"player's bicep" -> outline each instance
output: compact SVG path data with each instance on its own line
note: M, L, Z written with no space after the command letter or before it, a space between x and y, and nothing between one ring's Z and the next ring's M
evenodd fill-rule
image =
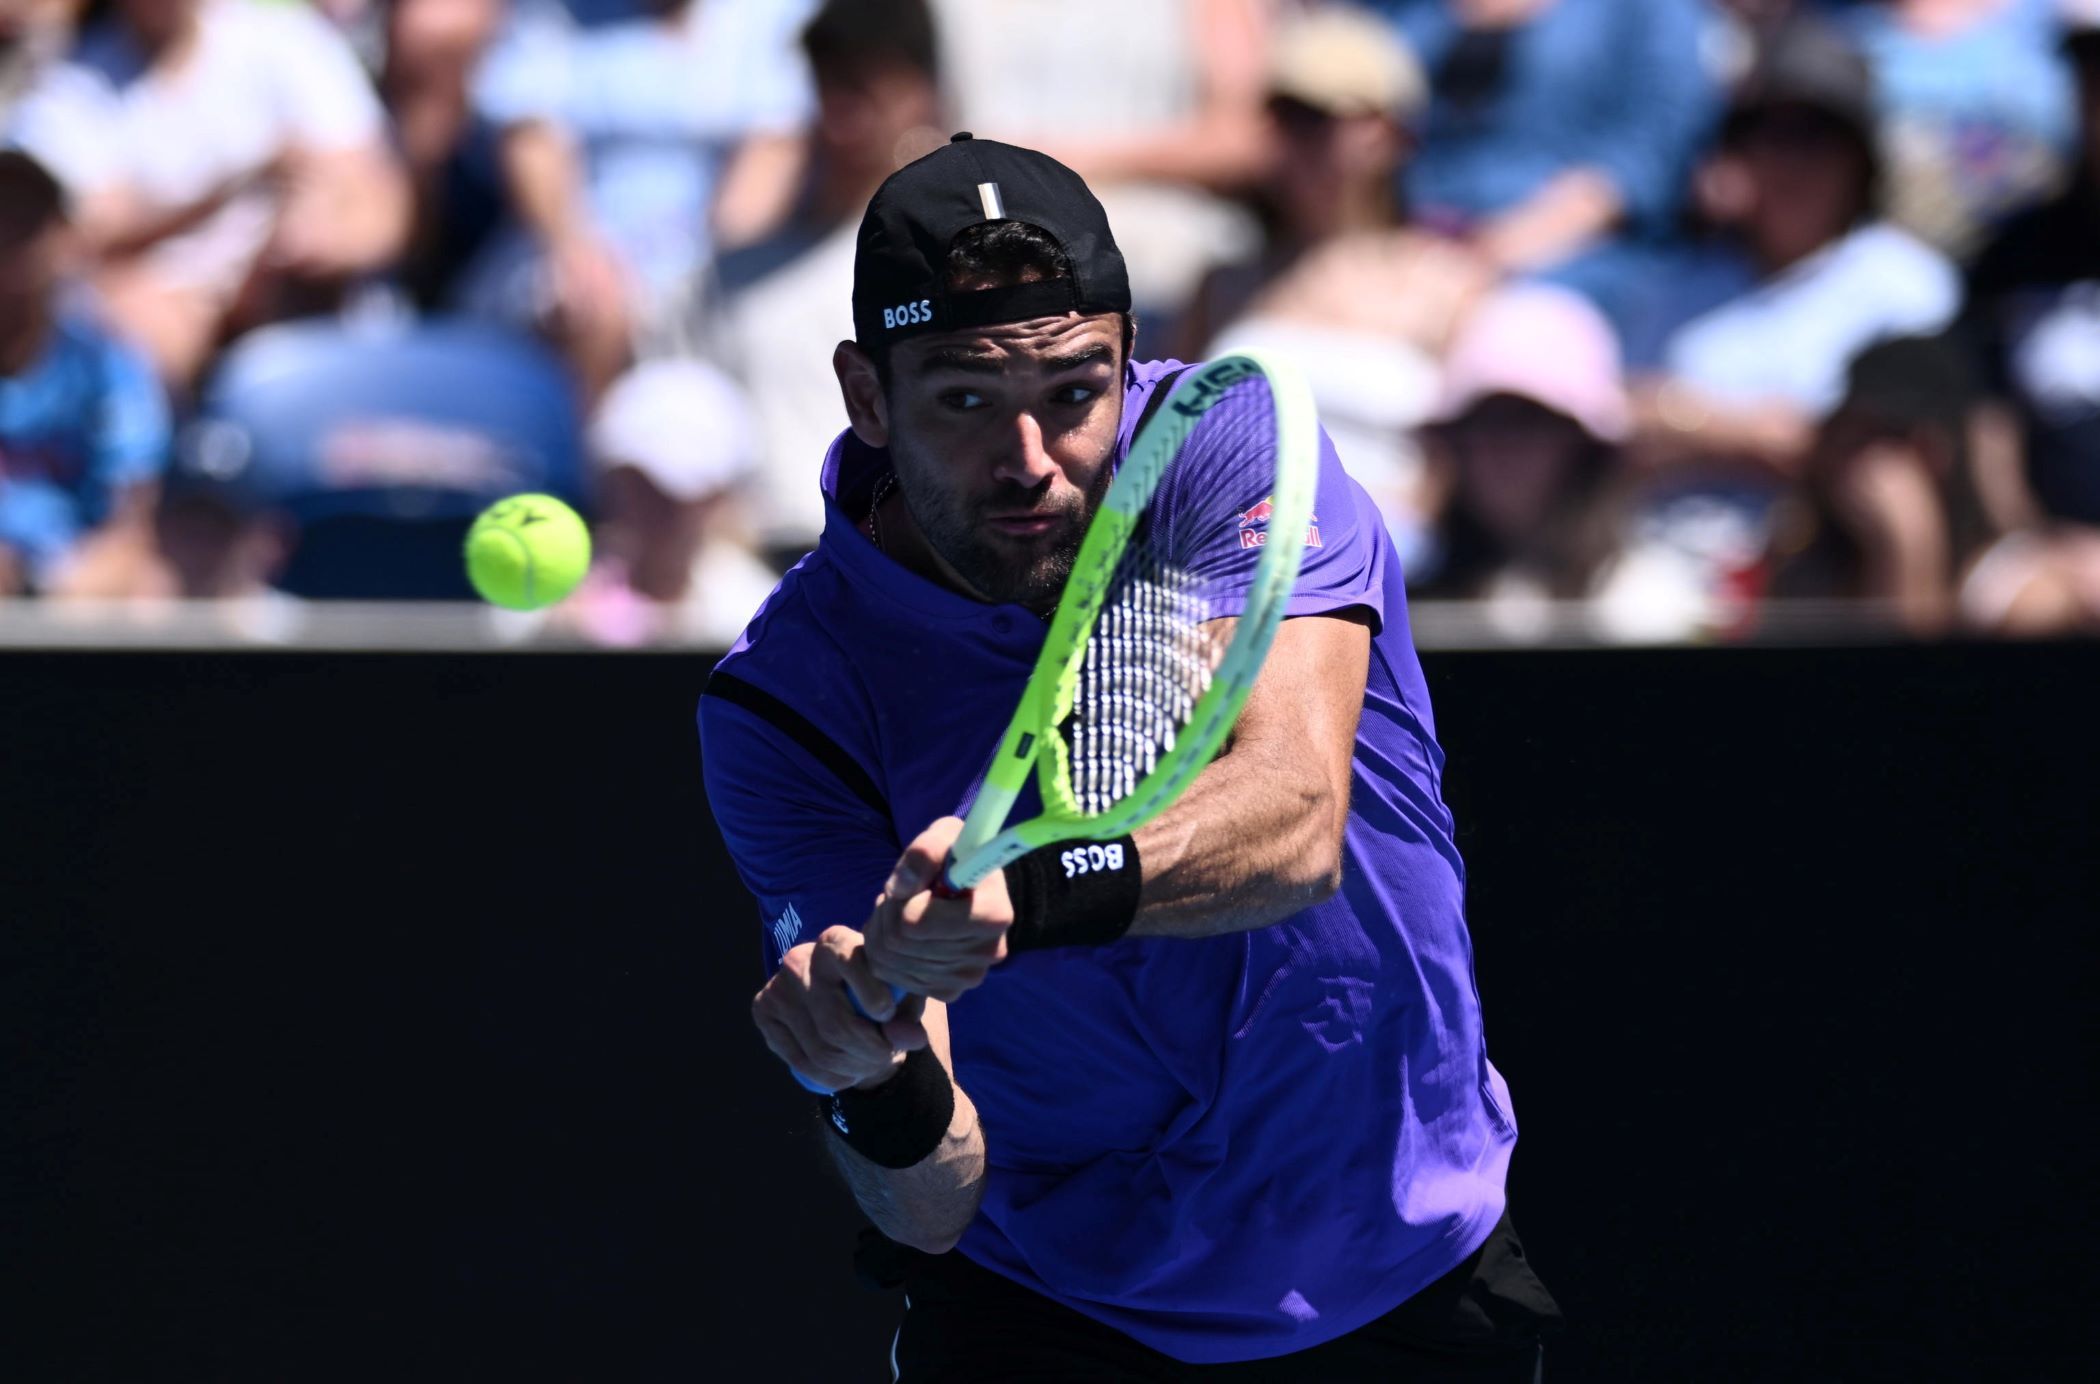
M1280 625L1269 654L1235 728L1234 745L1292 772L1315 774L1345 804L1368 674L1372 613L1357 606L1336 613L1288 619Z

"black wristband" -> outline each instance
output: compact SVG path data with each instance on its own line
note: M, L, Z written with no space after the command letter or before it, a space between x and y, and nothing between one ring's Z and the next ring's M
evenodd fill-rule
M1118 940L1129 930L1138 907L1141 881L1140 861L1133 837L1125 836L1111 841L1058 843L1027 853L1005 867L1005 878L1015 917L1006 939L1009 953L1076 945L1100 945Z
M897 1170L917 1165L936 1149L945 1136L954 1114L954 1091L944 1066L928 1048L911 1051L892 1077L868 1090L849 1088L818 1099L827 1123L849 1147L878 1166Z

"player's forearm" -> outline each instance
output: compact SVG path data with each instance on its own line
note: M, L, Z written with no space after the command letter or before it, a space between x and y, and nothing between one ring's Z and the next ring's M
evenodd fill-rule
M1262 928L1332 895L1341 883L1343 830L1348 810L1346 779L1339 787L1283 755L1279 747L1235 746L1207 769L1173 810L1136 834L1142 877L1139 909L1130 935L1198 937Z
M1197 937L1262 928L1332 895L1340 887L1355 737L1363 706L1369 655L1369 617L1353 609L1331 616L1285 620L1228 750L1204 770L1174 807L1136 835L1142 875L1138 909L1130 935Z
M974 1106L959 1086L954 1087L954 1112L940 1145L922 1161L905 1169L888 1169L875 1164L836 1138L828 1139L836 1163L861 1209L888 1238L928 1253L945 1253L959 1240L981 1203L986 1173L985 1144Z

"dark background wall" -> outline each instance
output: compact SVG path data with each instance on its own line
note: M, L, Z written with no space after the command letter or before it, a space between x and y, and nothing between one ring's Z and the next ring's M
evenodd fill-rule
M706 814L690 713L707 661L676 657L11 654L0 661L0 1122L0 1255L7 1277L0 1371L22 1379L882 1379L895 1302L855 1286L847 1262L855 1220L812 1143L805 1105L749 1029L759 935ZM1572 1322L1551 1360L1554 1380L2088 1378L2095 1358L2091 1098L2100 646L1439 656L1429 661L1465 850L1492 1053L1511 1081L1524 1131L1513 1180L1518 1224Z

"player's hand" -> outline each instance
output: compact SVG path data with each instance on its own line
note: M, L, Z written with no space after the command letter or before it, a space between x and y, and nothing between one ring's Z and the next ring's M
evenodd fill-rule
M813 943L800 944L787 952L779 969L753 999L753 1017L770 1049L787 1064L812 1082L832 1090L880 1085L903 1060L906 1052L926 1046L927 1036L919 1021L917 999L900 1004L868 968L861 934L845 927L831 927ZM856 999L864 1013L882 1022L872 1022L853 1007Z
M1004 960L1013 914L1002 871L994 871L962 897L939 898L932 889L963 827L960 818L948 817L934 823L909 844L887 883L865 930L867 961L877 979L914 994L950 1002L982 983L990 967Z

